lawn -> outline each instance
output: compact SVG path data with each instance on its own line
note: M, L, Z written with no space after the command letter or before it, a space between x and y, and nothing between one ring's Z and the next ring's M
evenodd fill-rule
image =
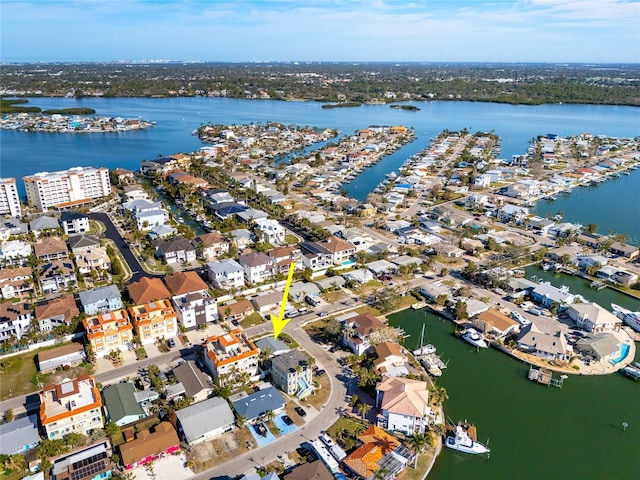
M256 312L254 312L239 322L240 326L245 329L252 326L257 325L258 325L264 322L263 318Z
M326 374L321 377L314 376L314 380L316 384L316 388L312 394L306 396L306 397L300 401L303 406L313 406L317 410L321 410L322 405L326 404L331 392L329 377Z
M25 395L34 392L38 390L36 383L39 383L43 385L61 381L65 377L73 378L80 374L91 373L91 366L82 366L47 374L42 374L37 372L36 363L36 357L39 351L43 351L55 348L62 345L55 345L50 347L37 350L6 358L0 361L0 375L3 379L0 383L0 400L5 400L13 396Z
M337 432L343 430L348 432L349 436L356 437L366 428L364 424L351 419L345 417L341 417L331 426L327 429L327 433L334 439L338 437Z

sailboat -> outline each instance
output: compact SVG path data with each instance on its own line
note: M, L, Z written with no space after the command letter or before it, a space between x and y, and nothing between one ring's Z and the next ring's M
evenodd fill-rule
M413 355L418 358L435 353L436 347L431 344L423 345L425 325L423 324L421 332L420 343L420 347L413 351Z

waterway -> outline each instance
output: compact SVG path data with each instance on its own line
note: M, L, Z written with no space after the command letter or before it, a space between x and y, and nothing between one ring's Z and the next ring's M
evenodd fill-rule
M491 452L489 457L467 455L444 449L428 478L432 480L471 479L475 480L516 478L520 480L559 479L601 480L606 479L629 480L638 478L637 460L640 456L640 384L618 374L594 377L572 375L565 381L562 389L538 385L527 379L528 366L492 348L478 351L453 335L453 324L425 310L419 311L407 310L389 317L390 324L401 327L409 335L404 344L412 350L418 346L422 325L426 325L424 343L434 344L448 367L437 382L447 390L449 398L444 404L445 412L451 422L467 420L475 424L478 430L478 440L489 445ZM583 294L587 298L604 293L572 284L573 277L564 275L553 283L569 285L572 292ZM629 305L622 294L609 292L614 303ZM622 426L623 421L629 424L625 432Z

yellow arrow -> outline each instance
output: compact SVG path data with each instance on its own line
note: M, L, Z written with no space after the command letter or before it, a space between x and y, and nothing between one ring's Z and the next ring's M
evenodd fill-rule
M273 325L274 331L274 339L277 339L279 335L282 331L284 327L290 320L284 318L286 303L287 303L290 286L292 282L295 264L293 261L290 265L289 271L283 297L281 304L279 313L278 318L271 314L271 320Z

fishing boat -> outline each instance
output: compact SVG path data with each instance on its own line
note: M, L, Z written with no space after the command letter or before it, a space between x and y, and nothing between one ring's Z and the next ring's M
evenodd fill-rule
M446 437L445 444L446 447L460 452L471 454L485 454L490 452L489 448L483 444L478 442L471 436L470 431L471 429L475 430L475 428L465 424L461 425L456 425L455 434Z
M640 312L633 312L618 305L611 303L611 307L615 315L622 320L634 330L640 333Z
M619 371L625 375L637 381L640 381L640 369L630 365L624 367Z
M436 360L431 356L426 356L421 358L420 362L430 376L439 377L442 375L442 370L434 360Z
M462 336L463 339L469 343L479 348L488 348L488 344L484 338L482 334L473 328L468 328Z

